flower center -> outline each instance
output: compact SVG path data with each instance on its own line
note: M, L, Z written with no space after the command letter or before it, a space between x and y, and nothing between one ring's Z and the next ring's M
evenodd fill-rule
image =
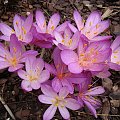
M17 65L18 61L16 57L13 57L10 61L11 64L15 67Z

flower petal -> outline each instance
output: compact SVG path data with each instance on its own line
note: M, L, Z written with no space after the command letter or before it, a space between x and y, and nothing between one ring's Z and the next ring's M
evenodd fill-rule
M76 73L74 74L78 73L81 73L83 71L83 67L80 66L78 62L72 62L74 63L70 63L68 66L68 68L71 73Z
M65 119L69 119L70 117L69 111L65 108L67 107L64 107L58 106L59 111L63 118Z
M72 32L74 32L74 33L78 31L76 27L69 23L68 24L68 25Z
M63 50L61 53L61 58L63 62L67 65L73 62L74 62L78 61L78 57L76 53L74 51L70 50Z
M44 84L45 85L41 85L41 91L46 95L50 97L56 97L57 95L57 94L53 89L51 86Z
M48 80L50 76L50 74L48 70L43 70L40 75L39 82L42 83Z
M62 87L60 90L59 95L60 97L65 98L69 93L69 91L67 87Z
M80 105L77 100L70 98L66 98L66 100L65 98L66 102L65 106L70 109L73 110L77 110L81 107L83 106L80 106Z
M27 78L28 80L26 71L22 70L18 70L18 72L17 72L19 77L25 80L27 80Z
M32 88L29 81L27 80L23 80L21 84L21 86L24 90L28 91L32 91Z
M48 23L47 30L49 34L54 34L52 33L59 23L60 19L60 15L56 13L53 15L52 15Z
M57 107L53 105L51 105L45 112L43 116L43 120L51 120L54 116L57 109Z
M41 103L50 104L52 104L52 101L55 99L50 97L49 97L45 95L39 95L38 98Z

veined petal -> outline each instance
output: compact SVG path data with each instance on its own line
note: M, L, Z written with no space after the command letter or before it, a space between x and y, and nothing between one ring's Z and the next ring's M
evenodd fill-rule
M69 111L65 108L67 107L64 107L58 106L59 111L63 118L65 119L69 119L70 117Z
M80 31L84 26L84 22L83 24L82 18L78 11L74 11L73 15L74 17L74 19L76 23L77 27L79 30Z
M23 25L23 26L27 33L28 32L29 32L32 26L33 22L33 14L31 12L30 16L29 14L25 21Z
M74 33L78 31L78 29L74 26L72 24L68 23L68 25L72 32L74 32Z
M88 101L84 101L85 104L94 116L97 118L96 110L95 109Z
M54 34L52 33L59 23L60 19L60 15L56 13L53 15L52 15L48 23L47 30L49 34Z
M24 36L23 41L23 42L28 43L30 43L31 42L33 38L33 34L30 32L29 32Z
M25 65L21 64L18 63L16 66L10 66L8 70L9 72L13 72L19 70L20 69Z
M30 84L32 88L36 90L40 88L40 84L39 81L35 80L37 81L32 81L31 84Z
M90 89L84 94L86 95L90 95L95 96L99 94L101 94L105 92L105 90L102 86L98 86L96 87L95 87L91 89Z
M53 88L48 85L44 84L46 85L41 85L41 91L47 96L52 97L56 97L57 95L57 94L53 89Z
M10 65L8 62L4 61L0 61L0 69L4 69L9 67Z
M47 95L39 95L38 98L41 103L50 104L52 104L52 101L55 100L54 98L46 96Z
M63 62L67 65L73 62L74 62L78 61L78 57L76 53L74 51L70 50L63 50L61 53L61 58Z
M72 62L74 63L70 63L68 66L68 68L71 73L76 73L74 74L81 73L83 71L83 67L78 64L80 63L76 62Z
M113 37L111 36L97 36L93 38L92 38L91 42L94 41L92 42L97 41L108 40Z
M0 37L1 40L10 41L10 36L2 35Z
M3 23L0 23L0 30L4 35L9 36L13 33L14 30L10 27L7 25Z
M117 36L115 40L113 42L111 46L111 48L113 51L118 47L120 46L120 36Z
M40 75L39 82L42 83L48 80L50 76L50 74L48 70L43 70Z
M72 98L66 98L66 100L65 98L66 102L65 106L70 109L73 110L77 110L81 107L83 106L80 106L80 105L77 100L76 100Z
M51 120L54 116L57 109L57 107L53 105L51 105L45 112L43 116L43 120Z
M46 31L46 22L45 17L43 13L41 11L37 10L36 13L36 20L37 24L42 32L45 33Z
M60 97L65 98L69 93L69 91L67 87L62 87L60 90L59 95Z
M52 81L52 85L53 89L57 92L59 92L62 87L61 81L57 78L55 77Z
M28 80L26 71L22 70L18 70L18 72L17 72L19 77L25 80L27 80L27 78Z
M58 43L62 43L63 38L61 34L59 32L55 31L54 34L55 38Z

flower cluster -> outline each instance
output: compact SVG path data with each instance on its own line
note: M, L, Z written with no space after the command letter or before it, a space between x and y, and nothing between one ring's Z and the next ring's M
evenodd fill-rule
M15 15L13 22L14 29L3 23L0 23L0 30L2 34L0 37L0 39L5 41L0 43L0 69L8 68L8 72L16 72L21 79L22 79L21 86L25 91L29 91L41 89L41 90L44 93L38 96L38 98L41 103L50 104L50 106L45 112L43 116L43 120L49 120L53 118L57 108L64 119L69 119L70 115L67 108L73 110L77 110L85 106L89 107L88 108L95 117L97 117L96 109L101 105L101 101L95 97L100 94L104 93L104 87L100 86L93 87L92 82L92 77L96 76L100 78L106 78L111 75L108 69L120 70L120 35L111 43L110 39L113 37L108 35L104 36L100 35L109 27L110 21L108 20L102 20L99 12L94 11L90 14L85 22L82 18L78 11L74 10L73 17L76 25L73 25L70 21L66 21L59 26L60 18L60 14L56 13L52 15L47 25L44 14L39 10L37 10L35 16L35 23L33 20L33 16L32 12L27 18L22 17L18 15ZM41 48L54 48L52 55L53 62L49 63L45 62L39 55L38 51L34 49L34 46L37 46ZM27 46L32 46L31 49L27 50Z

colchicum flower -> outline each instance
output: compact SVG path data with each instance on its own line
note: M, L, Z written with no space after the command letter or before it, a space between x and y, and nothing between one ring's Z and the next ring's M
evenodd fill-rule
M69 92L73 94L74 90L74 88L73 84L79 84L83 81L87 81L86 80L91 78L90 74L89 73L73 74L68 71L67 67L62 61L60 57L60 53L61 51L57 48L56 47L53 53L54 65L50 65L46 63L45 65L46 69L48 69L50 72L51 73L55 76L53 80L52 81L52 85L53 89L57 92L59 92L60 89L64 86L68 88Z
M80 37L80 35L79 31L74 34L73 34L69 28L66 28L63 35L61 34L60 33L60 32L55 31L54 34L56 40L53 40L53 42L57 47L58 45L58 48L62 50L66 49L70 49L73 50L77 48Z
M20 16L16 15L15 16L13 22L14 29L13 29L7 25L3 23L0 23L0 30L3 34L4 35L0 36L0 39L7 40L5 41L10 41L10 38L11 34L15 34L17 36L18 40L23 42L28 43L32 41L33 37L32 33L30 32L33 22L33 14L30 14L26 19L22 19Z
M54 91L53 88L47 85L43 85L42 84L41 89L44 94L43 95L39 95L38 98L40 102L47 104L51 104L51 105L45 112L43 116L43 120L48 120L52 119L58 107L60 113L64 119L69 119L70 117L69 111L66 109L68 108L72 110L76 110L80 108L81 107L79 103L77 102L78 101L72 98L69 98L67 97L69 93L67 88L65 87L61 88L59 94L56 94L58 93Z
M104 68L106 64L105 61L109 58L111 54L110 43L109 41L104 41L92 42L91 44L87 44L89 43L83 39L82 38L79 42L78 49L77 53L71 50L63 50L61 53L61 58L63 62L67 65L68 65L68 68L70 72L75 73L80 73L84 70L89 71L87 70L92 71L102 71Z
M104 30L108 28L110 23L109 20L107 20L101 21L101 14L100 16L99 12L95 11L90 14L84 26L84 21L83 21L81 16L78 11L74 11L74 14L73 14L75 22L77 26L77 28L73 26L73 25L69 23L69 26L74 33L79 30L81 33L81 34L85 35L88 39L88 40L93 41L99 41L109 39L112 37L110 36L97 36L104 31Z
M84 82L79 85L79 89L78 100L81 106L83 106L85 104L94 116L97 118L96 109L100 107L101 103L99 100L94 97L95 96L96 96L105 92L104 88L102 86L98 86L90 89L88 88L92 85L90 85L90 81L86 82L87 81Z
M35 90L40 88L41 84L42 83L43 83L49 79L50 75L48 70L43 70L44 66L44 62L41 58L37 58L34 56L28 56L28 58L26 60L25 66L25 70L19 70L18 72L18 76L23 79L23 80L21 84L22 88L27 91L32 91L32 89L36 89Z
M26 61L24 60L26 59L28 55L34 55L36 56L38 54L37 51L30 50L28 51L24 51L24 46L22 46L20 42L19 42L17 38L13 33L10 38L10 45L9 49L1 43L0 44L0 69L8 68L9 67L8 71L11 72L13 72L23 67L25 65L21 64Z
M120 69L120 36L118 36L113 42L111 46L112 52L111 59L110 57L110 62L108 63L111 69L113 69L119 71Z

